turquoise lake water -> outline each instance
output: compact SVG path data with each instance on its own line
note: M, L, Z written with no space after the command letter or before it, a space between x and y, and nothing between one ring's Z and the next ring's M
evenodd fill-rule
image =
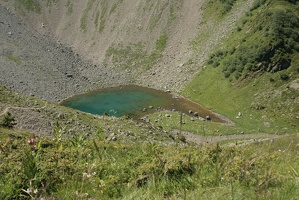
M137 119L145 115L161 110L174 110L189 114L189 110L199 113L199 116L204 117L208 115L211 117L212 121L221 122L223 121L217 117L211 112L203 108L199 105L189 100L182 98L174 98L173 95L157 90L143 87L135 86L122 86L120 87L108 88L95 91L81 95L75 96L66 100L61 103L62 105L76 109L85 112L93 114L102 115L106 113L111 116L121 117L124 116L128 116L134 119Z

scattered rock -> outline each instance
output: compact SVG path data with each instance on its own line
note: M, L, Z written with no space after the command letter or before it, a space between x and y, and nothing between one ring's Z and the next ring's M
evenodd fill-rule
M112 133L108 136L107 141L116 141L117 139L115 133Z
M60 119L65 119L65 118L64 114L60 113L58 115L59 120Z
M274 139L273 137L270 141L270 144L273 144L274 143Z
M264 122L264 126L268 128L271 127L271 123L269 122Z
M135 184L137 187L141 187L146 184L148 180L148 176L146 175L142 175L144 176L140 176L140 177L136 179Z

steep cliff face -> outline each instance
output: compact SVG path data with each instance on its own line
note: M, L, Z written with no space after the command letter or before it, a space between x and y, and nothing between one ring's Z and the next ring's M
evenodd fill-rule
M253 0L248 0L236 3L231 11L220 20L208 20L203 17L204 11L208 10L207 6L213 6L204 1L190 0L171 1L167 0L149 1L133 0L80 0L75 2L68 0L55 0L39 1L35 0L25 1L20 0L10 1L2 0L2 4L24 20L28 26L32 27L39 32L71 48L86 59L91 60L95 65L94 69L84 69L80 71L94 83L103 84L99 77L102 71L110 70L114 75L110 81L119 83L118 77L124 77L125 83L134 83L162 89L181 90L184 86L201 68L209 53L227 37L235 27L235 23L251 6ZM197 42L201 35L205 35L204 40ZM196 48L193 41L197 41Z

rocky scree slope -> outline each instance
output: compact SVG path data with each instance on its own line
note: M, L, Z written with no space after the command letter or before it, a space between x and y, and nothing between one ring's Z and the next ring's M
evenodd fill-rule
M81 67L88 68L92 65L84 61L70 49L58 44L43 36L31 28L27 26L14 15L10 13L2 6L0 6L0 36L0 67L1 75L0 84L28 95L36 96L40 98L52 101L55 101L66 96L70 96L82 91L85 86L90 84L87 78L83 76L79 69Z
M75 2L63 0L33 1L11 1L1 0L2 30L1 59L4 77L0 84L52 101L63 98L95 88L131 83L166 90L180 91L200 70L209 53L215 49L224 39L228 37L235 27L235 23L251 6L253 0L241 1L235 4L232 10L224 18L218 22L205 21L203 17L205 6L205 1L190 0L186 1L160 1L100 0L79 1ZM196 48L192 47L192 42L206 32L210 33L205 40L196 44ZM20 76L24 79L16 81Z

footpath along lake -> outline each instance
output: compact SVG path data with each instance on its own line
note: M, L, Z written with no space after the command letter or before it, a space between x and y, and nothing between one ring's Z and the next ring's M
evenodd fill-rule
M208 115L213 122L225 123L225 120L212 112L185 98L179 97L162 91L149 88L132 85L127 86L122 86L97 90L84 94L75 96L65 100L60 104L62 105L85 112L98 115L108 114L108 115L117 117L128 116L134 119L139 119L144 116L158 111L167 110L174 110L193 116L195 112L199 117L206 118Z

